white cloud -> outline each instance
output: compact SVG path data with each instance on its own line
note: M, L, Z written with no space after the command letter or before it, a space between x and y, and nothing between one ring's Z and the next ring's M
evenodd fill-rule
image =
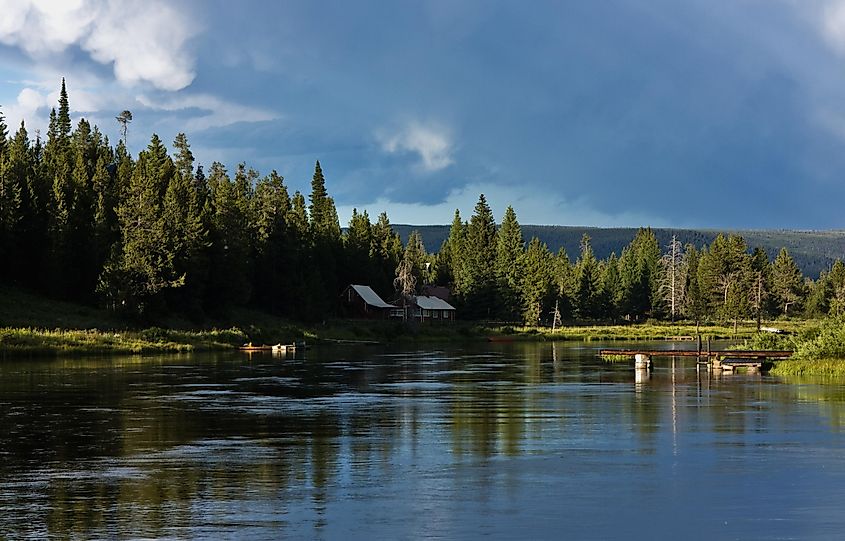
M445 168L454 163L452 156L452 143L446 130L433 125L424 125L417 122L412 122L399 131L388 135L383 133L377 135L383 150L390 153L403 152L412 152L419 155L422 167L427 171L435 171Z
M116 79L126 85L147 82L162 90L178 90L190 85L194 78L193 59L186 47L186 43L194 34L191 24L181 12L160 0L137 2L130 0L0 0L0 43L20 48L33 58L42 59L76 46L89 54L95 62L113 66Z
M618 214L610 214L596 210L583 200L568 200L546 192L526 192L523 186L513 186L477 183L468 185L449 194L445 201L432 205L417 203L396 203L383 198L371 203L339 206L338 213L342 224L348 223L354 206L360 211L366 209L372 217L385 210L393 223L422 225L451 223L455 209L460 209L463 219L469 219L481 193L483 192L499 223L508 205L513 205L520 223L527 224L613 227L668 226L663 220L642 214L629 212ZM676 227L686 224L671 224Z
M829 44L835 48L839 53L845 53L845 1L837 0L824 2L821 12L821 16L820 20L823 33Z
M279 119L278 115L270 111L229 102L211 95L203 94L192 95L188 94L184 94L157 100L143 95L138 97L138 101L144 106L155 110L172 111L197 111L196 115L182 124L187 131L197 131L215 127L227 126L239 122L257 122Z

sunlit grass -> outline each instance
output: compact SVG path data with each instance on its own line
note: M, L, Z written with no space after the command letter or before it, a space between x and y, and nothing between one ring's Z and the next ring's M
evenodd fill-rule
M244 342L246 335L238 329L199 331L194 332L153 328L140 331L124 331L120 332L102 331L96 329L84 330L51 330L31 328L0 328L0 355L14 355L58 354L65 355L114 353L118 354L169 353L230 349Z
M777 376L819 376L837 378L845 378L845 359L793 359L777 361L770 373Z

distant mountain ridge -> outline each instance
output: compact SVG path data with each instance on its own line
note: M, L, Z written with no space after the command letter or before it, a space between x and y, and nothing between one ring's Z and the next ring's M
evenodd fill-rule
M709 230L652 228L663 251L675 234L683 245L693 244L699 247L710 244L719 233L735 233L744 236L750 250L758 246L764 249L772 261L782 247L786 247L804 274L816 279L821 271L829 269L836 258L845 260L845 230L813 231L783 230ZM585 232L591 237L592 247L597 257L603 259L615 252L618 256L621 251L635 236L638 228L608 228L565 226L521 225L526 242L535 236L547 245L551 251L556 252L563 246L572 261L577 258L581 237ZM393 224L393 228L406 244L410 232L419 231L428 252L437 252L449 233L450 225L421 225Z

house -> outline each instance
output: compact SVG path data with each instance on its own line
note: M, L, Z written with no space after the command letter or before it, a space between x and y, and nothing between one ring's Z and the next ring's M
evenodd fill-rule
M387 319L390 315L390 311L396 307L387 303L369 286L353 284L347 287L342 294L341 298L344 312L347 316L372 319Z
M420 295L421 296L412 297L407 307L408 313L408 318L421 322L439 322L454 321L456 309L447 302L437 297ZM391 311L391 317L397 317L401 318L403 310L400 305L400 307Z
M421 292L424 296L436 297L445 301L448 302L451 300L451 293L449 288L444 286L430 285L423 285Z

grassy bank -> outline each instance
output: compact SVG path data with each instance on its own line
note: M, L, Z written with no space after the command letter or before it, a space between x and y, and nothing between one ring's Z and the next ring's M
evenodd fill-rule
M185 331L154 328L137 331L126 330L118 331L102 331L97 329L81 330L50 330L31 328L0 328L0 356L41 355L119 354L166 353L231 349L244 342L246 336L239 329L199 331Z
M696 337L696 326L688 324L650 323L631 325L564 326L556 329L497 325L460 321L449 324L408 325L394 321L333 320L306 326L253 310L237 310L227 318L198 322L172 318L158 322L156 327L133 326L103 310L44 298L14 289L0 288L0 356L56 354L155 353L232 349L246 342L261 344L288 343L302 338L312 344L342 342L416 343L479 341L494 337L504 340L542 341L547 340L591 341L689 339ZM702 339L753 338L756 329L752 322L740 325L735 335L733 326L702 325L699 329ZM808 326L805 322L779 322L778 326L794 332Z

